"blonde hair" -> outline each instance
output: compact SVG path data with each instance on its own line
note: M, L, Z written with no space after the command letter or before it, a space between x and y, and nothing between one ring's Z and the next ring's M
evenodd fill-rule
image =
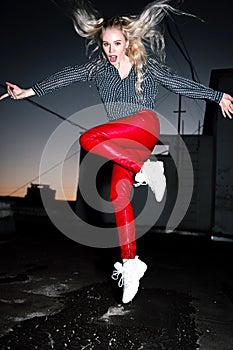
M150 49L151 53L158 63L165 63L165 43L163 34L161 30L160 25L165 16L171 13L180 15L185 13L172 7L168 4L169 0L157 0L149 3L139 15L132 16L114 17L106 19L101 17L97 18L98 13L92 6L90 1L79 0L76 8L73 12L72 18L76 32L81 36L87 39L87 53L90 51L89 59L101 46L101 37L104 29L114 27L119 28L129 43L127 54L132 62L137 76L136 90L139 95L142 93L141 84L144 79L143 66L147 67L148 55L148 49Z

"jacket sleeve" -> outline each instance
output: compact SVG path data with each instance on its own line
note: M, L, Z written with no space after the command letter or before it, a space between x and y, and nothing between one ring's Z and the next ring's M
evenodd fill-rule
M43 95L65 87L74 83L82 81L89 81L94 79L97 66L98 62L97 61L93 61L80 65L72 66L68 66L57 72L48 77L32 86L33 90L38 97Z
M210 100L219 103L222 98L223 92L214 90L213 89L194 81L175 74L160 66L153 60L149 60L149 68L157 81L159 83L167 89L172 92L183 95L190 98L197 99L201 99Z

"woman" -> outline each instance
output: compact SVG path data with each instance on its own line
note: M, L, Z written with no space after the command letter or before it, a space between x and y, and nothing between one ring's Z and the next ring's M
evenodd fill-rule
M159 123L155 110L155 101L159 84L173 92L193 98L207 99L219 104L224 117L230 117L233 110L233 98L228 94L214 90L182 77L173 74L161 65L165 58L164 49L164 39L157 26L168 13L181 14L169 5L167 0L151 2L139 16L127 17L114 17L109 19L99 18L89 1L79 1L78 6L73 13L74 26L79 35L89 39L88 48L95 44L94 52L100 47L103 55L80 66L67 67L28 89L22 89L16 85L7 82L7 91L0 99L9 96L14 99L20 99L35 95L40 96L66 86L74 82L90 80L94 81L106 109L109 122L86 131L80 138L80 144L86 151L94 153L113 161L113 167L110 194L110 198L113 204L118 231L122 262L114 265L116 269L113 273L113 279L117 279L119 274L123 275L118 284L123 286L123 293L122 302L127 303L133 299L138 290L140 280L147 268L146 264L140 260L136 254L135 228L133 211L130 201L130 193L133 185L138 185L148 183L153 191L157 200L161 202L165 190L166 182L161 163L146 161L154 147L159 137Z

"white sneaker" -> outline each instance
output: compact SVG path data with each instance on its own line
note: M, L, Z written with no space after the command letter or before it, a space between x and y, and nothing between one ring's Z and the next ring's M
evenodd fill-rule
M154 194L157 201L160 202L162 201L165 192L166 186L166 178L164 174L164 166L162 161L150 161L150 159L148 159L143 165L140 171L140 172L135 175L135 179L136 183L135 182L134 186L137 187L141 185L146 185L148 184Z
M123 292L122 301L123 303L127 303L131 301L135 296L138 290L139 286L139 281L144 274L147 269L147 265L143 262L140 260L138 256L137 255L134 259L130 259L124 260L122 264L118 262L113 265L117 269L113 271L112 278L116 281L121 273L121 277L118 282L118 286L121 287L123 286Z

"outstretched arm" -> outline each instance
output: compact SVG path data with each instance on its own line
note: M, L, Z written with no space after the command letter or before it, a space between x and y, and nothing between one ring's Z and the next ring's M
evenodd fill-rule
M228 117L231 119L232 119L233 109L233 97L231 95L224 93L221 100L219 104L221 108L222 112L222 113L225 118Z
M23 89L18 86L11 83L7 82L7 93L0 96L0 100L9 96L14 99L20 99L29 97L34 95L41 96L47 93L52 92L58 89L63 88L71 84L82 81L86 81L93 80L95 76L96 72L97 64L101 63L101 59L98 58L94 60L81 65L71 66L66 67L37 83L28 89Z
M160 67L154 60L150 59L148 63L154 75L156 80L162 85L169 90L175 93L183 95L190 98L199 99L209 100L218 103L221 108L224 118L228 117L232 120L233 106L233 97L230 95L223 92L214 90L211 88L199 83L173 73L164 68Z
M29 97L35 95L35 93L32 88L27 89L23 89L16 85L9 82L6 82L7 88L7 93L4 94L0 96L0 100L1 100L7 97L10 97L14 99L21 99Z

